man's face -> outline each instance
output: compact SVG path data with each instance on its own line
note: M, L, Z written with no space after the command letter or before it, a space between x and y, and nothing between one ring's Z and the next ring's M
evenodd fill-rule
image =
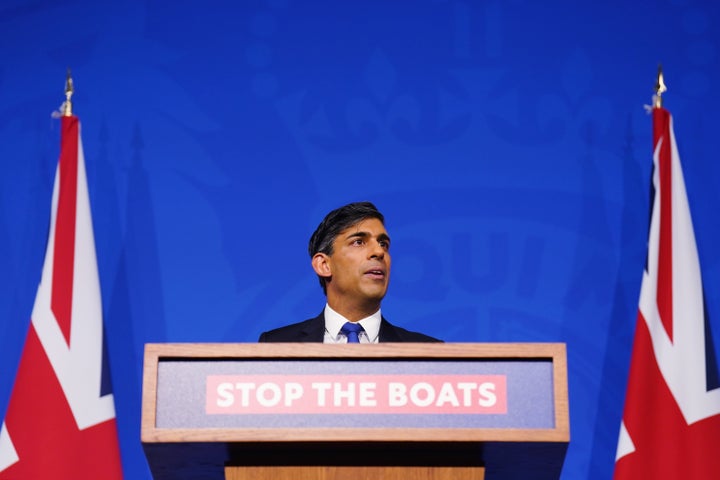
M389 251L390 239L381 220L370 218L360 222L339 233L333 244L333 254L325 257L325 267L329 273L327 288L328 301L333 305L354 307L379 305L387 290L389 282L391 259Z

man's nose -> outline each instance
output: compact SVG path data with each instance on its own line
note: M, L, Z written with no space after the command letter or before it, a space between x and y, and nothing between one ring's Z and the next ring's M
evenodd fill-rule
M383 259L386 253L384 247L377 241L373 241L371 244L371 249L370 254L371 252L371 258L376 258Z

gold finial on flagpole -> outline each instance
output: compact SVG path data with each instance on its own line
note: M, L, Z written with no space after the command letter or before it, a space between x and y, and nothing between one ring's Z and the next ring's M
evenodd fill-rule
M653 97L653 108L662 108L662 94L668 90L664 82L663 72L661 63L658 67L657 81L655 87L655 94Z
M65 85L65 93L66 99L61 108L62 112L61 111L62 116L72 116L72 103L71 98L74 92L73 81L71 75L71 71L68 67Z

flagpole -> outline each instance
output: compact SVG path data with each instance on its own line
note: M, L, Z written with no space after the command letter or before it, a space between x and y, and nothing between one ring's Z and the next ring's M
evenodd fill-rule
M663 71L661 63L658 67L657 79L655 87L655 94L653 97L653 108L663 108L662 94L668 90L664 82L664 78Z
M65 95L66 99L62 106L62 116L72 116L72 103L71 98L74 92L73 80L72 80L70 67L67 71L65 86Z

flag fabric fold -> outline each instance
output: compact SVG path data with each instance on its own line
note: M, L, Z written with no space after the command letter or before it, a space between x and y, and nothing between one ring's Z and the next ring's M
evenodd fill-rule
M0 432L0 480L48 478L63 480L88 478L107 479L122 479L122 474L113 396L109 387L109 371L104 352L102 309L94 240L79 120L74 116L62 116L61 145L53 192L49 235L41 279L36 296L29 329L7 411Z
M645 479L701 479L720 478L720 392L715 354L705 306L700 266L688 200L670 113L661 107L653 109L653 132L654 142L651 211L647 258L642 281L637 321L624 408L615 464L614 480Z

